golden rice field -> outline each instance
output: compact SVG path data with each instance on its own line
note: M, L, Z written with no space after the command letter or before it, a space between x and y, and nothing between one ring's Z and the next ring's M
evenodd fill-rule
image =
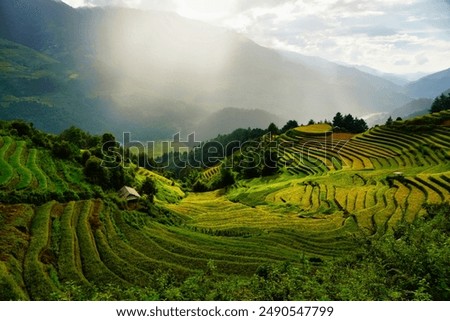
M150 176L157 182L158 193L154 210L158 215L120 209L109 200L83 200L66 203L51 202L38 206L24 204L10 205L0 204L0 282L2 299L52 299L67 282L86 286L111 284L144 287L164 271L180 279L206 269L210 260L214 261L220 274L252 275L261 264L291 261L300 262L306 258L314 262L351 253L355 245L353 235L361 233L371 235L390 232L400 221L411 222L424 213L423 204L450 201L450 126L443 120L439 125L406 131L400 127L377 127L363 134L350 137L332 135L322 129L295 129L277 137L283 148L279 154L280 175L241 181L226 189L204 193L184 193L174 181L142 169L137 170L136 179L141 181ZM0 137L0 191L69 188L76 183L77 175L67 172L44 151L27 148L25 143L8 137ZM218 168L212 168L203 174L206 179L217 174ZM429 117L450 117L449 112Z

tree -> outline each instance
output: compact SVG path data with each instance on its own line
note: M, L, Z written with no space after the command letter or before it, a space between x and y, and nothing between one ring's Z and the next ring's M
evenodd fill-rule
M284 133L291 129L297 128L299 126L297 122L298 121L293 120L289 120L283 127L281 130L282 133Z
M339 112L338 112L333 119L333 127L335 128L339 128L343 127L343 121L344 119L341 113Z
M61 159L64 159L69 160L73 159L80 154L80 152L78 148L74 145L73 144L66 141L61 141L63 142L56 142L53 147L53 154L57 157Z
M158 191L156 185L155 181L151 178L147 177L144 181L141 187L141 193L149 196L153 196L156 195L157 191Z
M354 130L352 130L354 126L354 117L350 114L348 114L343 117L343 122L342 127L346 129L347 131L351 132Z
M359 119L354 117L350 114L343 116L339 111L333 119L333 124L334 128L341 130L339 131L344 131L352 133L361 133L368 130L368 127L366 123L363 119Z
M235 183L235 178L231 170L232 169L226 168L224 165L221 169L221 174L220 183L221 187L224 187L232 185Z
M369 128L366 122L362 119L355 118L354 123L353 129L352 133L362 133L368 130Z
M91 154L89 151L84 151L82 154L81 160L81 164L83 165L87 164L86 163L92 155Z
M102 136L102 140L103 150L108 152L112 148L118 147L118 143L117 143L114 135L110 133L104 133Z
M14 121L11 125L12 128L16 129L17 132L19 136L30 136L33 126L31 123L29 124L23 121Z
M263 167L261 173L262 176L269 176L274 174L278 171L277 162L277 152L271 149L267 149L264 153L264 162Z
M392 126L393 124L393 120L391 116L387 119L387 120L385 124L387 126Z
M121 166L116 166L118 167L111 168L107 170L109 174L109 182L108 187L112 189L117 190L126 185L126 177L124 168Z
M59 136L59 137L62 141L66 141L76 146L80 149L86 149L90 147L88 146L87 145L87 139L89 135L78 128L74 126L71 127L63 131Z
M254 159L245 159L239 164L243 177L246 179L254 178L259 176L259 168L256 159L252 158Z
M272 135L278 135L279 131L278 127L273 123L271 123L266 131Z
M310 119L308 123L308 125L314 125L315 123L316 122L312 119Z
M195 192L199 193L208 191L208 187L206 185L203 181L199 179L193 184L192 189Z
M109 185L108 173L106 168L102 166L102 161L98 158L94 156L91 156L87 161L84 168L84 173L87 178L91 183L105 187Z
M446 95L445 94L441 94L440 96L435 99L430 109L431 113L439 112L445 110L450 109L450 94Z

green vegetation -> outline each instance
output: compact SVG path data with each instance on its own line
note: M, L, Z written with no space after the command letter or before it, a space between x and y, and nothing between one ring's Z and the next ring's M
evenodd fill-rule
M354 133L361 133L368 130L368 127L365 121L362 119L355 118L350 114L344 116L339 112L338 112L333 119L333 126L335 130L340 131Z
M47 135L22 122L0 122L0 157L0 280L2 300L372 300L448 300L450 296L448 233L450 205L450 165L448 161L450 146L450 112L444 111L424 117L405 121L398 120L356 135L330 132L331 126L325 123L290 128L273 135L264 133L253 141L258 147L248 144L208 168L185 168L175 175L158 166L151 170L117 159L126 152L112 140L113 135L93 136L73 128L60 135ZM124 185L134 186L144 196L140 201L128 203L117 195L117 190ZM102 151L101 143L110 143L108 152ZM62 147L60 152L54 153L54 146Z
M439 112L450 109L450 94L444 95L446 94L442 94L442 95L436 98L433 103L430 111L433 113Z
M55 283L51 276L53 271L54 273L53 266L46 260L50 260L50 255L47 246L49 242L49 222L52 209L55 204L51 202L37 209L31 227L31 237L30 244L25 257L24 266L24 280L31 298L35 300L42 300L48 298L49 293L57 292L57 288Z

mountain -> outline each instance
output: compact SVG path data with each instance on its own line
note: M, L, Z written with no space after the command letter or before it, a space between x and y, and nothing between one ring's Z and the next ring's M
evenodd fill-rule
M349 65L352 67L356 68L361 71L367 73L371 74L375 76L383 78L401 86L404 86L413 81L415 81L422 77L426 76L427 74L420 72L416 73L404 74L400 75L396 74L382 72L373 68L361 65Z
M101 107L101 103L98 99L86 96L84 80L80 79L78 73L51 57L27 47L0 38L0 114L3 119L26 119L33 122L37 127L54 133L61 131L72 125L80 125L89 131L96 131L99 127L106 128L111 119L112 114Z
M198 123L196 134L198 138L202 140L218 136L220 134L230 133L237 128L267 128L269 124L273 122L279 126L282 126L288 120L284 120L268 112L261 110L249 110L233 108L226 108L213 113Z
M403 119L411 118L424 115L428 113L430 109L433 102L433 99L421 98L422 99L417 99L412 101L401 107L393 111L391 115L394 119L398 117L405 118Z
M56 109L61 108L57 126L47 119L48 110L42 111L46 106L38 106L36 114L17 114L38 124L46 123L45 129L54 132L74 123L87 130L94 129L94 133L109 130L118 135L131 130L138 139L165 138L179 131L195 131L200 121L213 113L228 107L251 110L259 109L286 118L305 122L311 118L318 119L330 118L338 111L360 115L376 112L387 112L410 101L401 87L383 79L359 71L353 68L335 66L329 70L320 69L300 60L263 47L236 33L168 13L117 8L74 9L60 2L49 0L26 1L17 0L0 2L0 37L29 48L57 61L60 69L76 76L75 87L63 77L56 78L63 83L56 92L61 96L70 97L64 105L53 104ZM14 115L15 111L5 107L0 112L0 116ZM2 97L11 95L6 89ZM226 128L235 126L231 121ZM12 57L4 57L7 62Z
M413 74L403 76L381 72L372 68L366 66L358 65L338 64L319 57L307 56L292 52L281 51L283 56L295 62L300 63L320 72L326 77L341 78L349 78L353 79L355 83L362 82L365 84L373 84L373 86L380 87L386 89L390 88L395 94L404 94L403 86L410 82L411 77L415 78Z
M422 98L435 98L450 88L450 68L445 70L429 75L407 85L406 88L408 93L411 97Z
M391 117L395 120L399 117L403 119L410 119L415 117L422 116L428 114L434 99L423 98L419 98L421 99L416 99L390 112L376 113L363 116L364 119L370 127L377 125L385 124L388 118Z
M329 82L333 84L334 91L346 95L343 101L355 101L360 107L356 114L362 116L364 111L377 112L387 112L393 109L397 106L409 102L411 99L404 94L404 88L380 76L376 76L366 72L361 71L357 68L350 66L345 66L334 63L321 58L307 56L291 52L280 52L286 59L297 64L302 64L318 73ZM363 106L371 106L364 110Z

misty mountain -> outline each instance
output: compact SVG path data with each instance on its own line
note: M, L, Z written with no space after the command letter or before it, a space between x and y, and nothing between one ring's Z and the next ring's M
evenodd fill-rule
M58 131L66 123L68 127L74 123L84 129L95 132L111 130L118 135L128 130L141 139L169 137L179 131L197 131L199 127L205 128L204 133L209 134L207 128L218 128L209 124L226 107L248 110L263 110L284 119L296 119L300 122L330 118L338 111L360 115L376 112L389 112L411 100L404 92L403 88L383 79L352 68L334 65L317 66L293 54L288 55L263 47L236 33L168 13L116 8L90 8L74 9L62 3L49 0L8 0L0 2L0 37L27 47L56 61L59 72L54 93L64 98L61 104L52 101L51 106L43 104L34 109L39 116L39 120L29 112L17 115L51 127L55 123L46 121L47 114L58 113L58 121L52 131ZM228 131L238 124L232 117L223 117L223 127ZM6 106L0 110L0 116L13 115L16 111ZM35 93L34 97L50 97L44 87L42 93ZM16 94L3 88L2 97ZM16 107L26 103L26 97L22 97ZM2 58L7 61L13 59L7 55ZM261 119L267 120L266 114L261 114Z
M420 72L414 73L404 74L400 75L396 74L382 72L373 68L361 65L354 65L350 67L352 67L356 68L361 71L367 73L371 74L375 76L383 78L396 84L402 86L404 86L411 82L415 81L427 75L428 74Z
M392 118L395 119L398 117L405 119L411 118L424 115L428 113L434 100L435 99L420 98L422 99L417 99L410 102L399 108L394 110L391 114Z
M79 79L77 73L53 58L27 47L0 38L0 115L2 119L10 120L15 119L25 119L33 122L36 127L55 133L63 130L72 125L82 125L86 130L95 131L98 127L105 128L111 123L112 113L101 107L103 103L94 97L85 96L86 90L84 81Z
M366 115L364 118L369 126L373 126L377 125L384 124L390 116L394 120L399 117L403 119L408 119L424 115L429 113L432 104L434 100L426 98L421 98L412 101L396 109L391 112L375 113L370 115Z
M268 127L269 124L273 122L278 126L281 126L288 121L268 112L261 110L248 110L233 108L226 108L213 113L199 122L196 131L196 137L202 140L218 136L220 134L226 134L230 133L237 128L260 128L264 129Z
M338 75L342 73L351 73L354 75L360 75L364 77L368 75L374 76L373 81L381 82L380 80L386 84L396 84L395 89L400 92L403 90L400 88L410 82L408 78L393 74L383 73L367 66L342 64L335 63L319 57L310 56L299 54L294 52L280 51L283 56L297 63L301 63L309 67L320 71L326 75Z
M374 75L360 71L357 67L344 66L316 57L311 57L291 52L281 52L286 59L295 63L304 65L318 73L336 88L343 93L352 93L346 97L348 101L356 101L360 107L359 112L355 113L361 116L363 111L378 112L389 111L400 105L412 100L404 94L405 91L403 87L394 83L383 77ZM370 106L370 108L365 109L361 106Z
M411 97L422 98L430 98L434 99L450 88L450 68L442 71L426 76L418 80L407 85L406 88L408 93Z

